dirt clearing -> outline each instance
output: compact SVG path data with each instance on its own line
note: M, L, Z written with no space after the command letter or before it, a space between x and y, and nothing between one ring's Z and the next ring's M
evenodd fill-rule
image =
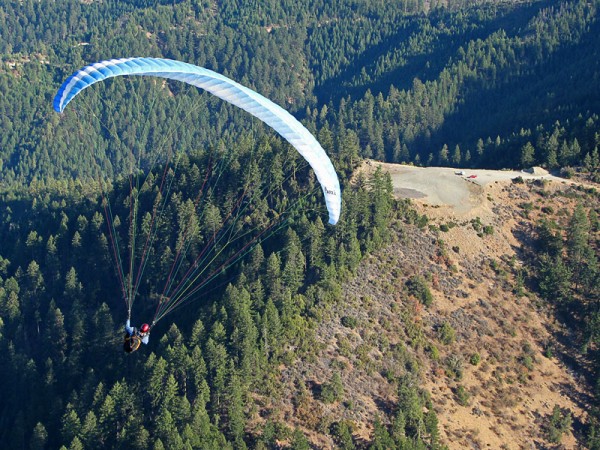
M381 163L369 160L364 163L362 170L369 172L374 170L379 166L391 175L394 188L394 192L397 197L414 199L417 203L441 207L446 206L450 207L459 215L467 215L474 209L480 206L485 198L484 194L486 186L496 182L510 182L513 178L521 177L525 180L538 179L545 179L550 181L565 182L564 179L551 175L544 171L535 174L511 170L457 169L442 167L419 167L397 164Z

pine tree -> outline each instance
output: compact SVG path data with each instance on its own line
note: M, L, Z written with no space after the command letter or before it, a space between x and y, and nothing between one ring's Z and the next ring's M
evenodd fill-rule
M79 433L81 429L81 422L78 414L70 403L67 406L67 412L63 416L62 421L61 436L64 442L71 442Z
M229 432L233 440L236 444L236 448L240 448L243 442L245 427L244 401L243 394L244 390L240 378L236 372L233 369L229 378L227 406L228 426Z
M273 253L267 258L266 271L264 280L268 296L269 295L274 299L279 299L281 295L283 288L281 281L281 264L280 259L277 253Z
M452 156L452 162L453 166L458 167L459 167L462 161L462 156L460 148L458 144L457 144L454 149Z
M53 281L57 281L60 277L60 262L58 254L58 250L56 241L56 237L51 235L48 239L46 245L46 252L45 263L46 269L50 275L50 277Z
M45 427L42 423L38 422L35 427L32 434L30 442L30 450L42 450L46 448L48 438L48 434Z
M581 156L581 147L576 137L574 139L571 145L571 149L570 153L571 159L571 164L573 164L580 160Z
M116 437L118 415L114 399L110 394L107 394L99 409L98 423L103 436L109 440L109 442L113 442Z
M560 232L556 223L547 220L543 220L538 224L537 231L538 238L537 243L538 250L542 253L546 253L553 257L561 256L563 249L563 241Z
M72 302L78 300L82 298L83 289L83 285L78 279L77 273L74 267L72 267L67 273L65 277L65 287L63 295L67 298Z
M584 297L591 299L600 299L600 265L594 249L591 245L587 245L584 251L583 260L583 265L579 270L579 280L582 286Z
M600 153L598 148L597 146L593 149L591 157L591 162L592 168L596 169L596 168L600 167Z
M69 450L84 450L84 447L81 441L78 437L75 437L71 443L68 449Z
M20 301L17 293L13 290L9 290L5 289L4 292L5 299L3 304L0 303L0 306L2 315L8 319L9 323L14 321L19 317L21 313L20 306Z
M300 287L304 279L304 272L306 264L305 258L302 252L302 247L299 239L296 233L290 228L289 228L286 234L286 243L283 249L283 270L281 275L284 285L293 292L296 292Z
M559 163L558 159L559 151L559 142L558 138L559 132L558 128L555 128L554 132L550 136L545 145L546 158L545 159L548 166L551 169L558 167Z
M370 450L392 450L397 449L394 442L384 424L382 424L380 417L376 417L374 425L373 437L371 443L369 447Z
M292 435L290 446L290 450L310 450L310 446L309 442L302 432L298 429L295 429Z
M333 428L332 433L335 441L339 448L343 450L352 450L356 448L353 441L352 432L351 428L345 420L343 420L335 423L332 428Z
M566 166L570 165L572 158L571 149L568 144L566 140L563 140L559 148L558 159L561 166Z
M159 405L159 411L167 410L173 415L177 403L178 385L176 380L172 373L168 373L164 381L162 390L161 395L162 399ZM177 417L173 417L173 421L177 421Z
M447 144L444 144L439 153L437 160L437 162L439 166L444 166L448 164L449 158L449 150Z
M100 436L101 432L99 428L97 417L93 411L88 411L83 422L82 428L80 433L82 442L85 444L85 448L93 448L97 446L100 440Z
M524 168L528 168L534 165L535 161L535 150L532 144L528 141L521 149L520 165Z
M585 264L587 249L589 245L589 233L590 227L586 212L582 205L578 204L573 213L570 219L569 226L567 230L567 250L570 265L576 286L581 283L582 273L582 269Z
M243 288L239 289L229 284L225 293L224 303L227 309L227 314L228 320L227 327L230 331L229 333L232 351L235 356L235 362L239 365L248 377L250 373L250 366L258 332L257 331L252 316L250 294ZM245 284L242 279L240 281L241 286Z
M114 359L114 347L110 346L110 344L115 338L115 327L109 307L106 303L102 303L94 315L92 321L94 325L94 331L92 345L98 349L94 359L97 364L103 364Z
M268 299L261 321L261 341L262 347L265 357L269 358L275 356L279 353L279 347L276 343L280 342L281 332L281 322L279 317L279 313L272 299Z
M425 428L429 436L429 442L430 448L437 448L439 441L438 419L434 409L430 408L425 415L424 422Z
M156 419L156 432L161 442L164 442L165 447L169 449L179 449L183 448L183 442L170 412L164 407Z
M553 257L545 253L539 256L538 262L539 266L538 273L538 279L540 294L549 301L560 305L570 300L570 281L571 273L568 267L560 256Z
M587 152L583 160L583 164L585 168L587 171L591 171L593 167L592 160L592 158L589 152Z
M227 367L228 355L224 345L216 341L210 336L206 345L206 353L205 357L208 369L209 369L209 378L211 389L210 391L212 399L212 403L218 412L221 407L222 400L226 392Z
M60 309L58 309L52 300L45 322L46 327L47 326L46 336L47 341L46 345L49 350L50 355L56 363L61 364L65 362L67 349L67 333L64 327L64 317Z
M153 411L157 412L159 410L165 399L165 393L164 389L167 376L167 364L164 358L152 355L148 360L145 367L146 372L145 376L147 381L145 391L148 397L149 404L151 405Z
M476 145L476 151L479 158L483 155L485 148L484 142L483 139L479 138Z
M31 261L28 266L22 289L23 294L20 302L23 306L23 312L25 316L26 323L29 324L31 335L40 337L39 335L41 331L42 312L40 310L45 291L45 282L40 267L36 261Z

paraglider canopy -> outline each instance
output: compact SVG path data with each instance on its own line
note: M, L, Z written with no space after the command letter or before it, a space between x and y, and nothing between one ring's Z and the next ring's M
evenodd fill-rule
M306 160L313 169L322 189L329 215L329 223L334 225L338 222L341 210L341 192L338 178L330 159L315 138L300 122L284 109L256 92L216 72L184 62L158 58L125 58L103 61L90 65L76 72L63 83L55 97L53 106L56 111L62 112L68 103L82 90L95 83L112 77L130 75L161 77L181 81L205 90L222 99L250 113L270 126L289 142Z

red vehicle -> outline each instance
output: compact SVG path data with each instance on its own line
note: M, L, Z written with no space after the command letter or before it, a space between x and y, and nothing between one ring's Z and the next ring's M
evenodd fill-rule
M477 177L477 175L471 175L466 178L468 178L473 179Z

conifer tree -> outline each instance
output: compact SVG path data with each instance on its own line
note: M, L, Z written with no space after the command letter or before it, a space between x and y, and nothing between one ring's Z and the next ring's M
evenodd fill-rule
M573 213L570 219L567 234L567 249L571 270L576 286L580 284L582 277L582 269L585 265L585 261L589 244L589 221L585 210L581 204L578 204Z
M290 450L310 450L310 445L307 439L304 435L299 429L295 429L292 435L290 446Z
M534 165L535 159L535 150L532 144L528 141L521 149L520 165L524 168L528 168Z
M563 304L571 299L570 294L570 282L571 272L560 256L553 257L547 254L542 254L539 258L538 280L540 292L542 296L551 302L559 305Z
M160 442L164 442L165 448L171 448L176 449L183 448L183 442L170 412L165 407L159 414L156 419L156 425L155 423L156 432L159 437Z
M390 450L397 449L394 442L384 424L382 424L380 417L376 417L374 425L373 436L371 443L369 447L370 450Z
M81 432L81 439L86 448L92 448L97 446L100 441L101 432L100 431L96 414L92 411L88 411L83 421Z
M281 275L284 285L293 292L297 291L300 287L304 279L304 270L306 265L305 258L302 252L301 244L297 234L291 229L290 227L286 233L286 243L283 249L283 269Z
M457 144L454 149L452 156L452 165L456 167L460 166L462 161L462 157L461 150L458 144Z
M243 385L240 378L234 369L232 370L229 379L228 387L227 412L229 433L230 433L232 440L236 445L236 448L245 447L244 441L243 441L245 426L245 421L243 391Z
M33 431L31 439L29 448L32 450L42 450L46 448L48 438L48 434L45 427L42 423L38 422L35 427Z
M81 422L77 413L70 403L67 406L67 411L62 418L62 422L61 435L63 442L72 442L75 437L81 435L83 436Z
M438 156L437 161L438 165L443 166L447 165L449 160L449 150L447 144L444 144L441 149Z

